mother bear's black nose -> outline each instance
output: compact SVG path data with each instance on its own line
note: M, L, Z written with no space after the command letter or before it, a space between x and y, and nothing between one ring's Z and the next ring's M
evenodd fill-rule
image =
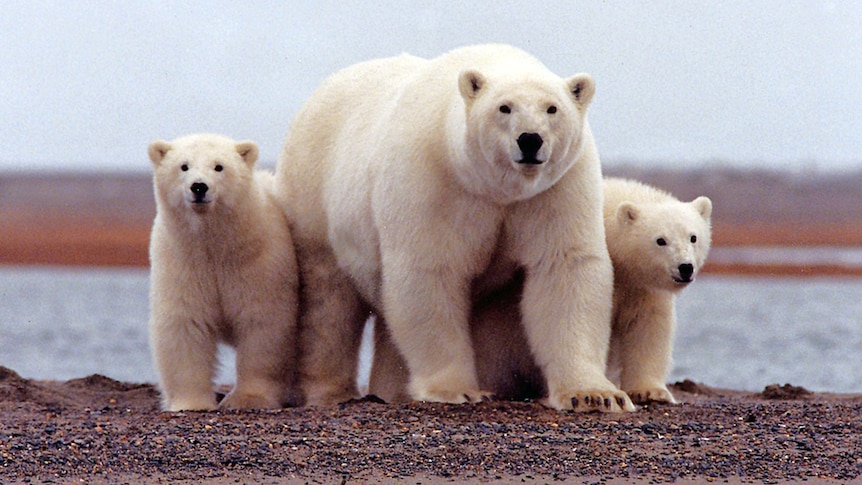
M191 185L192 194L194 194L195 202L205 202L209 188L206 183L200 182L196 182Z
M518 145L523 154L525 159L535 159L536 155L543 143L542 137L537 133L522 133L517 140Z
M191 185L190 189L192 193L198 196L204 196L208 190L207 184L200 182L196 182Z

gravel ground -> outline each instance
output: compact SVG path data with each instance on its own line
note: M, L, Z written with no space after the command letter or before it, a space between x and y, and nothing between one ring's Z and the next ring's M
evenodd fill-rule
M811 484L824 480L847 482L862 479L862 396L812 393L794 386L768 386L761 394L715 389L686 380L671 387L681 405L652 405L627 415L558 413L536 403L490 402L473 405L413 404L389 405L370 398L330 408L308 408L239 412L165 413L158 410L158 393L153 385L123 383L98 375L62 382L25 380L9 369L0 367L0 482L23 483L342 483L360 481L375 483L523 482L627 483L635 481L664 482L773 483L804 480Z

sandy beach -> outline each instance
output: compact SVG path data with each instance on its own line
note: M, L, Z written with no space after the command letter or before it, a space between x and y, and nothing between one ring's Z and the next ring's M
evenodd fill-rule
M305 408L264 411L160 413L157 391L152 385L117 382L99 374L63 382L22 380L12 369L0 368L0 477L4 483L412 483L594 483L675 482L755 483L851 481L862 475L862 395L815 394L791 385L771 386L756 394L710 388L687 380L671 387L681 405L649 405L634 413L622 415L562 413L526 402L490 402L474 405L386 404L371 398L330 408Z

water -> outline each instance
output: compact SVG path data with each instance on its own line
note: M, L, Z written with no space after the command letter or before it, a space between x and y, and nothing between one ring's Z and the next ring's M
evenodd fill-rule
M813 391L862 392L862 279L830 278L758 278L703 275L678 298L679 327L674 351L675 365L669 381L687 378L715 386L755 391L773 383L801 385ZM147 336L148 300L148 272L144 269L85 269L0 267L0 364L30 378L64 380L98 373L127 382L156 382L156 373L151 362ZM226 383L233 382L232 352L223 350L224 365L218 381Z

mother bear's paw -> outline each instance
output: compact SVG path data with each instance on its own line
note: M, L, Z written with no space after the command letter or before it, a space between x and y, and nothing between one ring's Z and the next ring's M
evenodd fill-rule
M489 401L492 397L492 393L476 389L455 389L423 388L415 385L411 387L411 397L415 400L419 401L449 403L459 404L464 403L476 403L485 401Z
M559 410L573 410L577 412L590 412L595 411L613 413L634 412L636 408L628 394L619 390L608 390L588 389L576 391L552 393L543 403L547 406Z
M456 404L467 403L477 403L491 400L492 394L489 392L478 390L466 390L462 391L456 390L429 390L412 394L413 399L419 401L431 402L452 403Z

